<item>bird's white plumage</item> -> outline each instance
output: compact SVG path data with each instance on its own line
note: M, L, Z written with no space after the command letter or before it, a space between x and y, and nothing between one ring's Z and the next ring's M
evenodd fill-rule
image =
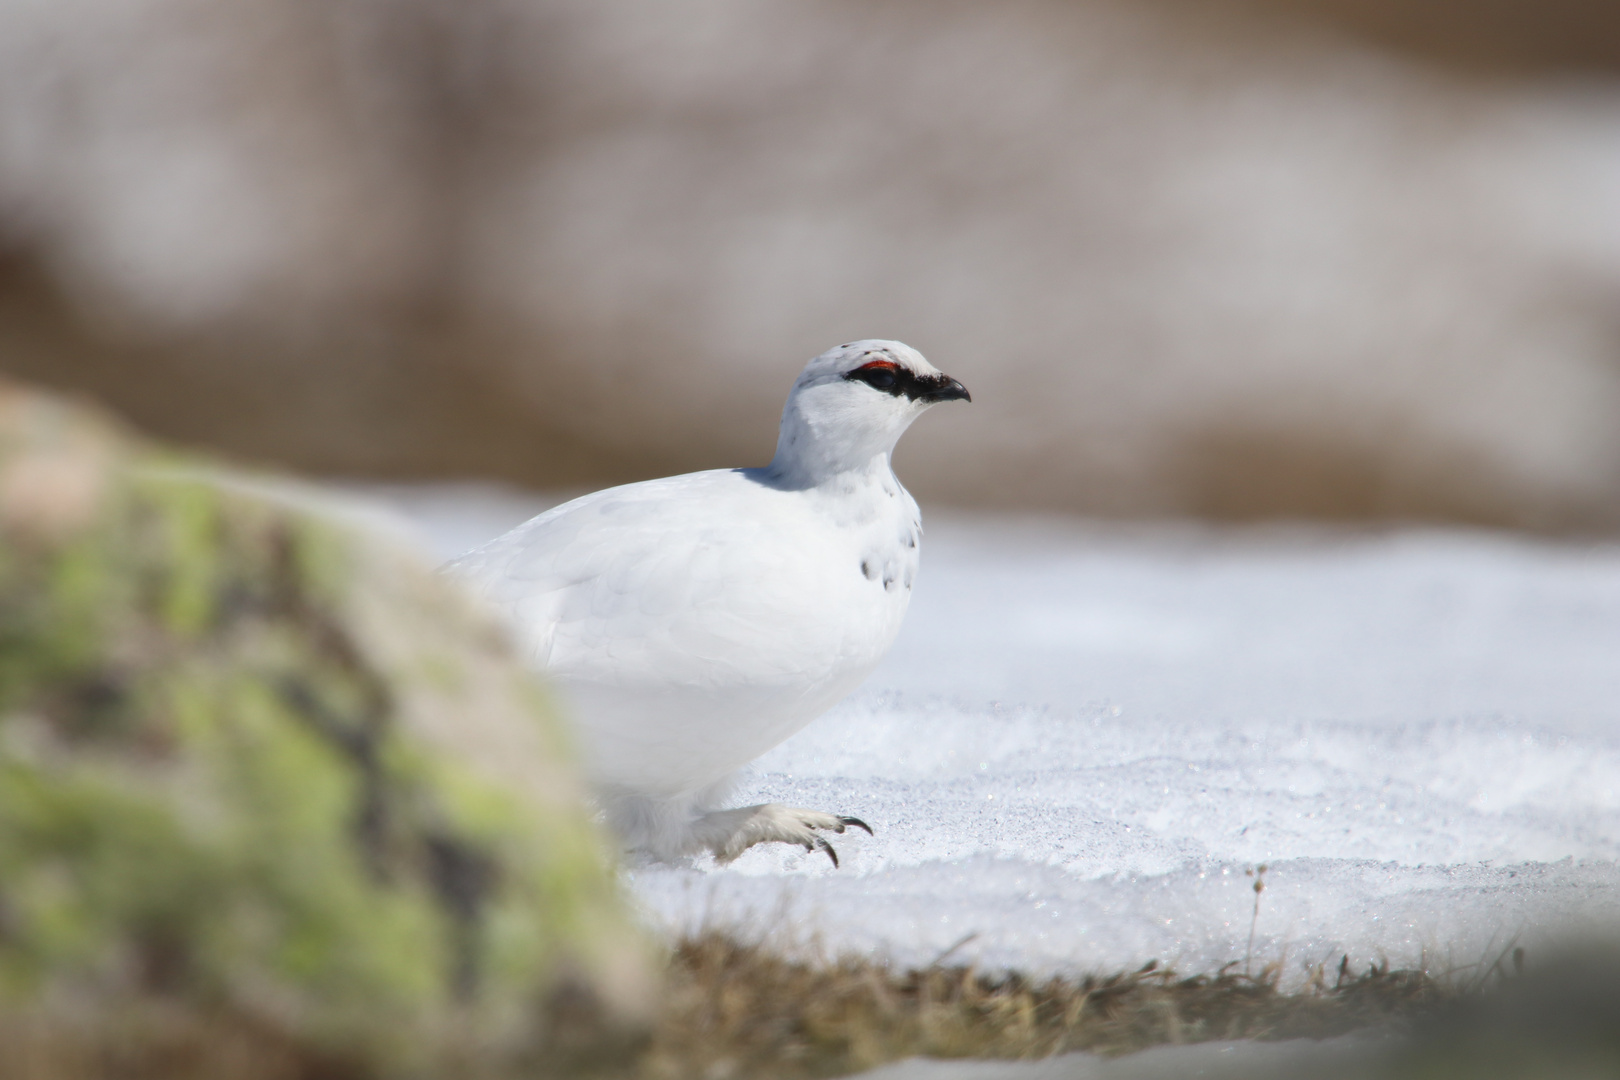
M612 819L634 844L666 857L705 847L729 858L748 843L777 839L809 844L808 829L840 826L837 818L771 807L753 816L710 812L736 770L798 730L857 686L884 655L899 630L917 573L921 528L917 506L893 474L888 458L899 435L929 403L967 395L910 348L897 342L862 341L831 350L806 366L785 406L777 456L767 468L699 472L599 491L553 509L455 561L449 568L508 616L530 661L556 685L575 723L590 771ZM801 814L810 824L781 836L780 813Z

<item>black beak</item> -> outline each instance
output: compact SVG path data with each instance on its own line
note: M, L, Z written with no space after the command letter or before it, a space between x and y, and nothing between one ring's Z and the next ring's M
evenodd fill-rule
M940 375L937 380L929 380L923 393L917 395L918 399L930 404L954 400L962 400L971 402L971 395L962 383L947 376Z

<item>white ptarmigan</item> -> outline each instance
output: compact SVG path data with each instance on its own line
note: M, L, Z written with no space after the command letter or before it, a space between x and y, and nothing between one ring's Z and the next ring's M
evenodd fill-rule
M971 399L962 384L935 369L914 349L895 341L863 340L833 348L807 363L786 399L774 460L766 467L698 472L603 490L558 506L447 565L446 571L466 581L507 616L528 659L559 692L578 737L605 816L631 847L665 860L707 850L726 863L754 844L781 840L838 856L817 830L871 829L855 818L771 804L720 810L739 769L810 722L862 682L886 653L899 631L917 572L921 529L918 507L891 470L891 454L902 432L933 403Z

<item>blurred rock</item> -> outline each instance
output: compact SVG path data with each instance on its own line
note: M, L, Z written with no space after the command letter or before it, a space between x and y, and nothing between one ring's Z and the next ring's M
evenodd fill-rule
M310 512L251 493L252 484L132 442L104 422L59 401L0 385L0 989L0 1075L17 1076L505 1075L624 1054L650 1018L651 955L630 921L554 716L492 622L410 556Z
M1334 3L1200 5L1123 0L1021 0L992 7L962 2L638 3L258 0L226 9L192 0L56 5L0 1L0 226L12 253L0 273L0 366L102 396L164 434L305 468L379 476L484 474L530 485L572 486L768 459L781 400L802 360L839 341L872 334L907 339L975 390L973 409L923 423L901 452L901 473L923 499L1104 513L1443 519L1561 529L1620 525L1620 213L1620 94L1611 83L1480 77L1369 50L1294 14L1338 15ZM1412 16L1446 24L1443 0L1428 0ZM1569 33L1536 55L1576 58Z

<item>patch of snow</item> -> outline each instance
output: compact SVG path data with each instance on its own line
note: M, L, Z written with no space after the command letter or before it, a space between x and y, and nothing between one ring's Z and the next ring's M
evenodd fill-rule
M922 575L901 641L862 691L761 759L739 797L860 815L877 831L834 837L843 865L778 846L751 850L730 867L641 865L626 874L654 923L675 930L724 925L831 952L856 951L921 964L939 957L1036 972L1117 970L1156 959L1188 972L1282 960L1291 979L1315 964L1426 963L1440 970L1493 961L1505 948L1620 915L1620 545L1564 543L1464 530L1211 529L1189 526L1104 527L1052 520L929 516ZM489 489L402 497L400 489L371 489L392 500L444 557L539 507ZM1258 919L1251 873L1266 865Z
M1378 1054L1390 1045L1390 1036L1380 1033L1360 1033L1323 1040L1302 1039L1272 1042L1241 1041L1155 1047L1114 1059L1088 1053L1072 1053L1038 1061L995 1061L910 1059L860 1074L861 1080L1184 1080L1190 1076L1206 1080L1261 1080L1265 1078L1379 1075L1374 1070L1383 1063Z

